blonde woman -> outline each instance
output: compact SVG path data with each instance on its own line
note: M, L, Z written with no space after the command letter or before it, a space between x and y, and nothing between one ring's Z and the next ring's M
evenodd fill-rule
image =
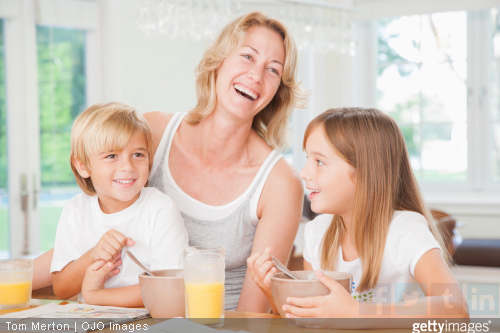
M153 132L154 161L149 184L170 196L179 207L189 234L190 245L223 245L226 253L226 309L255 312L269 312L270 306L265 296L247 273L246 260L253 253L263 252L266 247L274 247L276 256L284 263L288 260L298 228L302 212L303 190L299 176L277 151L286 145L287 122L295 107L303 107L305 96L296 80L297 68L297 50L288 30L278 21L258 12L253 12L236 19L225 27L220 35L206 51L197 69L196 87L198 98L197 106L189 112L172 114L153 112L144 114ZM35 261L36 278L33 286L41 287L48 282L41 268L52 252L48 252Z
M403 136L397 125L390 117L375 109L344 108L328 110L313 120L306 129L304 140L304 148L308 157L307 163L301 174L310 193L312 211L323 214L306 225L305 232L304 265L306 270L317 269L317 276L330 290L329 295L322 297L296 298L290 297L287 304L283 306L288 318L316 317L321 318L348 318L363 317L382 318L402 316L425 317L468 317L467 308L461 290L446 263L449 257L434 220L422 199L411 168ZM248 261L249 270L253 278L272 301L270 294L270 275L276 271L269 257L269 249L263 254L254 254ZM352 295L332 279L322 273L320 269L347 272L353 275ZM423 295L418 300L414 299L415 295Z
M299 177L277 151L285 145L287 122L295 106L301 106L304 98L296 80L297 52L294 43L285 27L279 22L255 11L237 19L224 28L220 35L206 51L197 69L196 85L198 100L196 107L188 113L169 114L156 112L145 114L152 129L155 154L150 184L171 196L180 208L189 235L190 245L223 245L226 253L226 310L269 312L268 300L247 274L246 260L252 253L259 252L270 246L276 249L275 255L284 262L288 260L301 217L303 192Z

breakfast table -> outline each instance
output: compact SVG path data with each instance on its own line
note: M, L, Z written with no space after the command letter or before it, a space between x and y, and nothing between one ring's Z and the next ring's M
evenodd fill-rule
M308 328L296 326L289 323L284 319L277 315L271 314L236 311L226 311L225 314L224 326L215 329L219 330L239 332L243 331L247 332L256 333L272 332L279 333L323 333L330 332L333 330L316 328ZM62 305L75 302L70 302L54 299L32 299L30 308L34 308L42 305L54 303ZM145 323L150 329L152 325L160 323L166 319L149 318L133 322L133 324L140 324L143 328ZM374 333L391 331L391 333L408 332L412 331L409 329L378 329L369 331ZM129 330L113 330L105 328L99 332L129 332ZM0 315L16 312L22 310L0 310ZM355 330L335 330L335 332L362 332ZM149 332L142 329L135 332Z

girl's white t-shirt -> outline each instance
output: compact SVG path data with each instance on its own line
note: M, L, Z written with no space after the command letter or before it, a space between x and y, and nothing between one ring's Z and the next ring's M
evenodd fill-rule
M440 247L429 228L428 223L424 216L418 213L406 211L395 211L388 232L378 282L374 288L360 292L356 291L362 275L362 262L359 258L353 261L347 262L343 260L342 248L339 249L338 260L335 271L347 272L353 274L352 294L355 299L362 302L387 303L400 302L404 301L410 304L417 298L425 296L415 277L414 272L415 267L422 255L431 249ZM305 230L305 243L303 255L305 260L310 263L314 270L321 269L321 254L323 237L331 223L333 216L324 214L307 223Z

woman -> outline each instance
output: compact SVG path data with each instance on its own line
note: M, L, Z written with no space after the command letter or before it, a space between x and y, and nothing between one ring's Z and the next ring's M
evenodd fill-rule
M239 18L228 25L205 53L198 67L196 84L198 99L197 106L187 114L169 114L154 112L145 114L153 133L154 162L150 177L150 184L171 196L181 210L189 235L191 245L224 245L226 254L226 310L268 312L270 308L265 296L246 273L246 259L253 253L262 253L267 246L275 249L274 255L284 263L288 260L301 216L303 190L298 175L276 150L284 146L287 122L295 106L302 106L304 96L295 79L297 68L297 52L293 41L282 23L255 12Z
M144 115L152 128L155 153L155 161L150 178L150 184L171 196L182 212L189 235L191 245L224 245L226 253L226 308L231 310L265 312L270 309L265 297L246 272L246 259L254 252L262 251L269 245L276 249L275 256L287 262L300 221L303 192L298 176L273 148L280 148L284 143L287 121L295 105L300 105L302 94L295 79L296 67L296 48L282 24L259 13L250 13L229 24L205 53L197 69L198 105L187 114L170 115L157 112Z

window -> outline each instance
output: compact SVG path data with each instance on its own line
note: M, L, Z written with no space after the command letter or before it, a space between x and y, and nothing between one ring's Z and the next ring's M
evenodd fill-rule
M53 247L57 225L64 203L78 192L79 190L69 164L71 127L77 115L84 109L86 104L85 51L85 32L81 30L39 26L37 29L38 81L40 112L41 190L40 199L40 245L42 252Z
M415 175L423 187L440 191L453 191L458 189L464 193L483 192L497 189L500 180L500 23L497 9L470 12L462 11L405 16L376 20L376 57L375 74L376 90L375 103L378 108L392 116L398 123L405 137Z
M420 182L465 182L467 178L467 92L466 84L467 74L467 52L466 37L467 19L465 11L415 16L409 16L379 21L378 32L377 107L392 116L398 123L405 137L415 175Z
M97 1L63 0L42 0L32 1L2 0L0 7L0 18L5 18L2 27L0 62L0 154L0 182L0 258L33 256L53 246L55 232L62 206L70 198L79 191L69 165L70 139L71 126L77 114L87 106L87 101L93 102L102 100L100 78L101 32L100 21L101 3ZM2 178L8 174L8 189Z

